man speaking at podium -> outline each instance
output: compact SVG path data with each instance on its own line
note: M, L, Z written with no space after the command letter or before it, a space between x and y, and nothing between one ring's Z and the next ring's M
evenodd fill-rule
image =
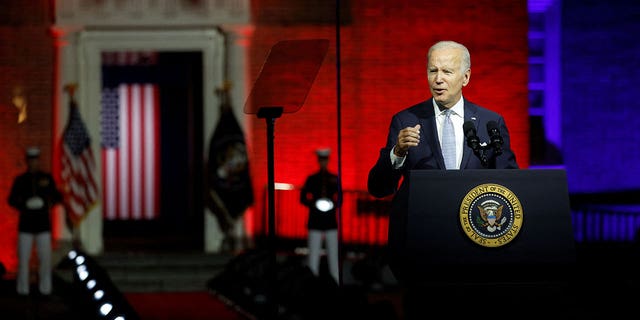
M407 182L411 170L420 169L453 170L462 169L518 169L515 155L511 149L508 130L502 115L473 103L463 97L461 89L469 83L471 74L471 62L469 50L462 44L451 41L442 41L433 45L429 50L427 57L427 77L432 98L395 113L391 120L386 145L381 149L377 161L370 171L368 177L368 190L371 195L380 198L393 195L393 203L389 221L388 244L390 266L396 278L402 283L402 251L404 250L408 192Z

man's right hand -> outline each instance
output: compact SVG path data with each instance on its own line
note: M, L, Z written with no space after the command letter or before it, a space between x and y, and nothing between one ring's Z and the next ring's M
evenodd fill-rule
M418 145L420 141L420 124L415 125L417 126L411 127L407 127L399 131L396 145L394 149L394 154L399 157L405 157L410 147L414 147Z

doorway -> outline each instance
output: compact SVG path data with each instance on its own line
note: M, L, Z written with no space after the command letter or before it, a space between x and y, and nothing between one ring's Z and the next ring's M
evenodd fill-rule
M102 186L106 197L103 201L103 212L109 212L104 208L117 202L119 210L114 214L106 214L103 226L105 251L202 251L204 235L203 181L203 74L203 59L201 51L160 51L145 55L116 53L120 55L143 57L138 61L123 63L102 63L102 91L129 85L150 84L156 87L157 120L156 139L148 137L139 144L153 143L156 152L153 166L157 166L155 181L155 192L147 190L137 193L129 179L144 174L141 170L128 170L125 175L114 178L117 184L127 185L126 194L113 196L107 199L109 188ZM131 194L153 193L149 197L155 199L156 205L149 213L138 214L131 202L135 200ZM129 137L119 136L121 142ZM149 158L151 155L143 155L138 158ZM120 205L122 198L129 201ZM129 168L134 168L128 163L123 163ZM103 162L103 170L108 166ZM104 183L110 179L102 178ZM138 167L144 169L144 164ZM139 150L132 150L132 154Z

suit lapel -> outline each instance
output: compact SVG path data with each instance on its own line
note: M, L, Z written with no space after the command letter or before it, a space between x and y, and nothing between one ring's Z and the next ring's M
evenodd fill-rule
M425 139L428 146L436 146L434 151L436 158L438 168L445 168L444 160L439 140L438 135L436 120L436 116L434 112L433 101L433 97L425 102L426 106L422 109L425 113L425 116L422 125L424 128L425 135L420 139Z
M477 133L479 120L477 117L477 108L473 103L469 102L465 98L464 103L464 122L470 121L474 123ZM472 151L472 149L466 146L466 139L463 139L463 156L460 167L461 169L465 169L468 163L472 156L475 156Z

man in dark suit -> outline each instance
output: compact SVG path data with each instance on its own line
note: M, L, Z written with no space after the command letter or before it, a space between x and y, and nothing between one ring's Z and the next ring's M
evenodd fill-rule
M402 265L405 261L404 256L408 190L407 184L410 171L416 169L430 169L443 170L496 168L501 169L518 168L514 153L511 149L509 135L504 119L500 114L477 105L465 99L462 94L462 88L468 84L471 76L471 66L469 50L463 45L452 41L441 41L432 46L428 52L427 63L428 82L432 98L398 112L392 117L385 146L381 148L378 160L368 174L368 190L371 195L380 198L393 195L393 203L389 221L388 244L390 267L398 280L403 281ZM471 133L476 133L479 142L491 141L486 128L489 122L497 128L502 138L501 150L482 146L474 152L464 137ZM450 161L446 165L443 150L451 151ZM450 120L451 134L445 134L446 128L445 122ZM483 153L488 161L480 160Z

